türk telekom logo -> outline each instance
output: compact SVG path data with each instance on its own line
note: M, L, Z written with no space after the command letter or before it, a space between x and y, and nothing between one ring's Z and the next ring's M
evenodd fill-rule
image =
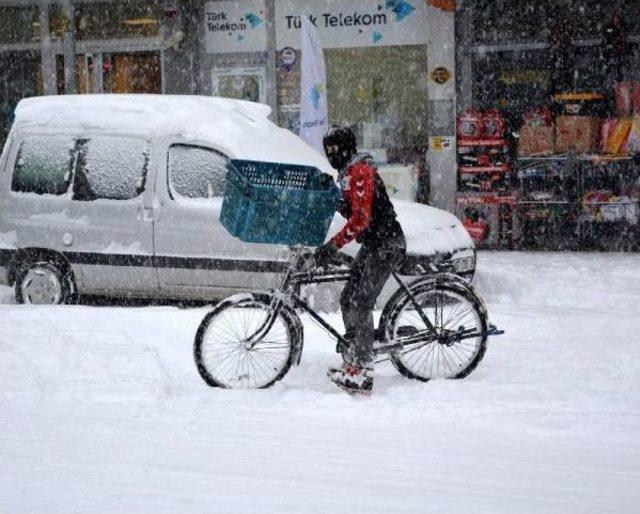
M208 32L228 32L229 36L236 36L238 41L244 40L244 32L250 29L255 29L264 22L264 18L253 12L246 13L238 18L231 17L227 12L222 11L206 12L206 24ZM261 12L260 14L265 14Z
M387 0L385 5L386 9L391 10L396 16L396 21L401 21L415 11L415 8L409 3L403 0Z

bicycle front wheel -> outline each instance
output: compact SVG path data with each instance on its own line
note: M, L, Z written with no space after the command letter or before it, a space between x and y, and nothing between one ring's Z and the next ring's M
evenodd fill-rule
M456 379L464 378L475 369L483 357L486 350L487 330L487 323L485 311L476 295L471 290L445 281L432 280L415 284L410 290L423 315L417 311L416 307L407 294L402 292L390 301L383 318L385 325L384 330L387 340L391 341L404 339L415 341L391 353L390 359L395 368L403 375L409 378L427 381L435 378ZM432 329L428 328L421 315L426 316L432 325ZM419 334L426 334L423 338Z
M269 387L285 375L296 358L301 336L296 329L296 324L290 312L282 308L275 319L270 295L243 294L226 300L217 305L202 321L197 332L194 344L194 357L199 373L207 384L214 387L251 389ZM260 334L260 338L256 340L256 334Z

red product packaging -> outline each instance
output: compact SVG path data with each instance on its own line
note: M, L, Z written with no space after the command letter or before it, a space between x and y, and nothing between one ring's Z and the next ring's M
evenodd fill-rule
M469 109L461 114L458 119L458 124L457 131L459 140L468 142L479 141L482 137L482 115L480 112L473 109Z
M635 115L640 115L640 82L633 82L632 95L633 111Z
M506 121L501 113L496 109L492 109L484 112L482 119L482 134L485 139L496 140L502 139L504 137L506 129Z
M618 121L618 118L608 118L602 122L600 129L600 133L599 150L602 153L607 153L608 143L609 139L615 128Z
M489 232L490 228L488 223L483 220L479 221L475 221L470 217L465 217L462 222L467 231L473 240L477 243L479 243L485 240Z
M634 109L633 102L633 97L634 83L630 82L624 82L615 84L616 104L616 108L619 115L623 117L627 117L631 115Z

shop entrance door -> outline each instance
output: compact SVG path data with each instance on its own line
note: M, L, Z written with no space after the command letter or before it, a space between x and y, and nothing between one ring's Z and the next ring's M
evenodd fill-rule
M93 53L79 54L76 61L76 74L77 92L81 94L94 93L110 93L133 94L145 93L150 94L158 94L162 92L161 58L159 52L145 51L146 52L106 53L97 52ZM64 73L64 60L62 55L57 55L56 61L58 94L64 94L65 90Z
M162 92L161 61L160 52L137 52L133 53L104 53L102 57L103 83L104 93L128 93L137 94L141 93L158 94Z

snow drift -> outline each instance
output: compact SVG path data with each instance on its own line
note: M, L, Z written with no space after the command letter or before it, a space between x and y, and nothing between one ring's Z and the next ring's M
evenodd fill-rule
M373 398L353 398L332 388L325 376L326 366L336 358L332 345L308 319L302 364L269 391L226 391L207 388L195 371L191 355L192 336L206 309L65 307L27 307L8 304L9 290L1 287L0 362L0 512L64 513L283 512L519 512L634 513L640 500L640 372L640 348L635 339L640 328L640 272L637 255L481 253L477 283L488 300L491 318L508 333L492 340L481 366L465 380L420 383L404 380L391 367L380 365Z

